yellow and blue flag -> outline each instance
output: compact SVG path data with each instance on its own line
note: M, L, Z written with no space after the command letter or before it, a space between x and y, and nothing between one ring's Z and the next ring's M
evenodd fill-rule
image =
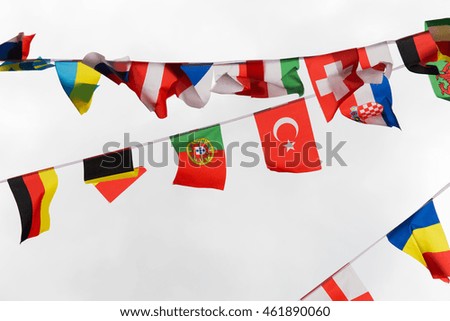
M450 249L444 232L440 222L432 199L415 213L389 233L387 237L390 243L411 256L428 268L433 278L441 279L445 282L449 283L450 269Z
M89 110L94 92L98 86L97 84L100 78L101 74L97 71L81 62L56 62L56 71L62 86L64 90L80 114L84 114Z
M0 72L7 71L25 71L40 70L44 70L49 68L54 67L54 65L50 63L50 59L43 59L40 57L36 59L35 59L17 62L10 61L6 61L2 64L0 66Z

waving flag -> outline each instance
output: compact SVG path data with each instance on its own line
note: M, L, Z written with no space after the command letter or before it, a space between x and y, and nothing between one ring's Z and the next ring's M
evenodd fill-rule
M96 183L93 184L97 190L101 193L106 200L111 203L127 189L147 171L144 167L139 167L134 170L133 175L137 175L135 177L112 179Z
M18 206L22 226L21 243L28 239L39 235L44 232L49 230L50 224L50 218L49 209L51 201L56 191L58 183L58 178L54 169L52 168L13 178L7 180Z
M379 84L383 81L383 77L385 76L389 78L392 72L393 62L387 42L384 42L361 48L358 48L358 54L359 64L357 70L358 76L362 79L364 83Z
M425 23L425 27L430 33L438 48L438 52L437 61L428 63L428 65L434 65L439 70L439 74L429 76L432 87L436 96L441 99L450 100L450 18L446 18L442 19L427 21Z
M128 81L128 75L131 65L131 63L128 57L116 60L111 61L107 60L104 56L100 54L95 52L91 52L84 57L82 62L86 65L96 70L113 81L117 84L123 83Z
M223 190L226 178L226 161L221 132L220 125L216 125L211 127L201 129L183 134L179 134L171 137L172 144L178 155L178 170L175 178L173 184L195 187L206 188L213 188Z
M65 92L77 109L80 114L84 114L89 110L94 92L98 86L97 84L100 78L100 73L81 62L56 62L56 71L61 84Z
M163 118L167 117L167 108L166 101L174 92L174 86L177 80L177 76L170 67L170 64L161 63L139 62L132 62L130 69L127 85L131 90L133 90L145 106L150 110L155 112L159 118Z
M131 149L127 147L127 149L117 151L94 157L83 160L84 170L84 180L86 184L91 184L110 202L114 201L121 194L146 172L146 168L142 167L134 168Z
M30 47L31 42L35 35L29 35L27 36L22 32L17 35L17 36L2 44L0 44L0 60L23 60L27 59L29 53Z
M357 122L400 128L396 117L392 108L392 97L390 85L388 79L384 75L382 84L365 84L357 90L350 96L340 104L339 109L344 116Z
M374 301L371 295L367 290L351 266L352 265L347 265L337 272L301 299L303 301Z
M39 58L31 60L22 61L20 62L6 61L0 65L0 72L7 71L25 71L40 70L44 70L49 68L54 67L54 65L50 63L50 59L43 59L39 57Z
M91 184L125 178L135 177L139 174L134 169L131 149L125 149L86 159L83 160L84 172L84 180L86 184Z
M257 60L238 63L222 64L214 65L215 81L216 82L212 90L214 92L224 94L233 94L244 95L259 98L276 97L291 94L297 94L301 97L304 92L304 88L298 73L299 67L299 58L288 58L290 59L272 60Z
M186 77L181 77L176 88L177 90L177 96L190 106L199 108L204 107L209 100L211 92L212 79L213 73L211 68L212 64L183 64L179 67Z
M400 54L407 69L414 73L434 75L439 75L438 67L426 64L429 62L433 62L437 60L438 50L436 44L428 30L424 32L402 38L396 41Z
M357 75L357 71L359 63L359 57L357 48L318 56L305 58L305 62L310 76L313 87L326 119L328 122L332 120L340 104L357 89L363 85L363 80Z
M281 106L254 114L255 119L262 144L266 166L272 171L297 173L315 171L321 169L321 164L313 134L305 101L304 99L300 99Z
M387 235L389 242L402 251L408 254L428 268L433 278L438 278L449 284L450 268L450 249L445 234L441 225L432 199L429 202L388 234Z
M438 48L438 60L443 60L450 61L450 18L446 18L442 19L432 20L425 22L425 28L431 35Z

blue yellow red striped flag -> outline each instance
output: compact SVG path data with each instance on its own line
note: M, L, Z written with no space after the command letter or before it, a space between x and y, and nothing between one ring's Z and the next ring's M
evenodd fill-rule
M406 220L398 226L387 235L389 242L399 249L403 251L411 256L428 268L433 278L437 278L449 283L450 269L450 249L444 232L440 222L432 199Z

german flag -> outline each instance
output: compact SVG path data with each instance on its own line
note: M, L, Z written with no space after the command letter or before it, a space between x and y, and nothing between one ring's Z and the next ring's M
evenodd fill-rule
M125 178L135 177L138 176L138 171L135 171L133 164L131 149L127 148L122 150L117 151L89 158L83 160L84 166L84 180L86 184L91 184Z
M438 75L439 71L437 67L432 65L427 65L427 63L436 61L438 56L438 48L430 33L427 31L403 38L396 41L399 52L406 68L410 71L414 73L433 75Z
M49 230L50 224L50 220L49 209L51 201L56 191L58 183L58 178L54 169L52 168L13 178L7 180L12 191L18 207L20 215L22 227L21 243L28 239L39 235L44 232Z
M99 192L111 203L113 201L138 179L147 171L144 167L134 168L131 149L128 148L123 150L118 151L86 159L84 159L84 177L85 183L94 185Z

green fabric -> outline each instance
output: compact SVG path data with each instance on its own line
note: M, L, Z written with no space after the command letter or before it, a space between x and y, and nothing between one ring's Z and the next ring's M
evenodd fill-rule
M186 152L186 148L188 144L196 139L205 138L209 140L213 146L215 150L223 150L223 144L220 125L215 125L210 127L204 128L186 133L171 136L171 142L177 153Z
M297 72L299 68L299 58L291 58L287 59L282 59L280 60L282 79L283 84L288 94L292 94L296 93L301 97L304 93L304 87Z

